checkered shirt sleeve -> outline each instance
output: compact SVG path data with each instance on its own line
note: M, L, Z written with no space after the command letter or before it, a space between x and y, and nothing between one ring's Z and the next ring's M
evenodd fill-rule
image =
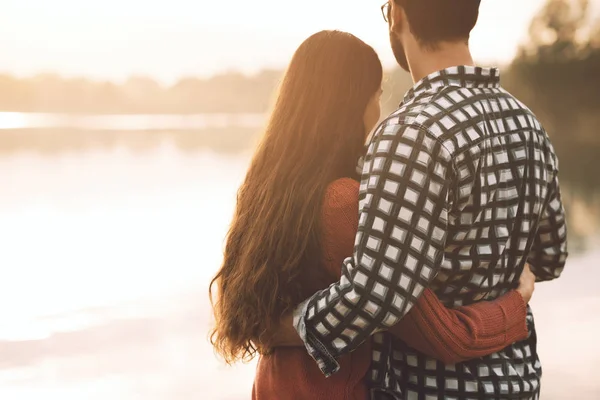
M412 124L402 125L396 118L394 122L385 122L379 127L370 144L364 162L359 200L359 225L353 256L344 262L341 280L303 302L296 310L294 323L308 350L326 377L340 369L336 358L354 350L374 333L393 326L407 313L436 275L443 260L447 233L450 191L454 168L450 152L422 126Z
M545 281L552 280L559 277L564 268L568 254L567 247L567 230L565 212L561 198L560 188L558 180L558 174L556 173L549 187L549 193L548 202L540 220L538 231L528 258L532 271L536 276L536 281Z

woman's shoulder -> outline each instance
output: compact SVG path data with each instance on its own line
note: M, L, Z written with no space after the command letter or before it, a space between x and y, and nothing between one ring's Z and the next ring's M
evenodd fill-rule
M330 211L344 212L346 210L352 210L353 214L357 212L358 204L359 182L350 178L341 178L330 183L326 191L324 202L323 204L325 212Z
M348 200L357 201L358 197L359 187L360 186L359 182L351 178L340 178L330 183L327 188L326 195L326 199L338 200L339 201Z

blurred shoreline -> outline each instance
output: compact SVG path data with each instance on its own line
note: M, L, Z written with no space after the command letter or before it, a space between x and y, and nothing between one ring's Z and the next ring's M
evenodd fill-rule
M108 150L120 147L140 151L157 148L166 143L170 143L183 152L192 152L202 149L209 149L224 153L239 153L253 146L265 119L264 114L204 114L182 115L173 114L107 115L81 115L18 113L0 113L0 155L22 152L31 152L44 155L76 151Z

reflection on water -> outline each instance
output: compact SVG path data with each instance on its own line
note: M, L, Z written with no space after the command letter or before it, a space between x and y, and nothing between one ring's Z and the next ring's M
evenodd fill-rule
M0 159L0 170L8 172L0 175L0 242L4 244L0 259L4 274L0 287L0 399L37 399L54 394L64 399L137 399L180 399L196 398L193 393L205 393L215 399L245 398L252 378L252 366L230 369L219 366L206 339L209 316L206 285L219 262L221 245L232 209L235 190L243 174L245 158L228 158L207 153L184 156L167 146L150 154L133 156L126 151L85 153L46 158L29 155L14 155ZM220 380L236 380L240 385L224 389L213 385Z
M248 156L229 157L208 152L184 153L167 145L138 155L125 150L80 152L47 157L17 153L0 157L0 243L4 244L0 259L4 274L0 284L0 399L35 400L44 398L79 399L210 400L249 400L254 364L226 368L215 357L206 339L210 318L206 287L220 260L222 244L234 202L236 189L243 176ZM540 340L539 348L544 366L544 400L564 399L567 394L580 400L600 397L600 383L593 379L600 357L595 340L600 333L600 298L598 290L600 251L592 249L571 259L561 280L537 286L533 305L537 318Z
M82 307L105 306L154 294L165 288L181 288L205 283L219 261L221 246L233 205L234 193L243 173L244 159L214 156L209 153L183 157L166 146L152 154L132 156L126 152L76 154L50 159L27 155L17 155L0 159L0 169L9 173L0 175L0 240L4 245L0 257L0 265L10 265L10 280L0 280L0 311L4 316L20 318L24 315L53 314ZM15 310L9 299L19 300L19 310ZM32 294L45 299L41 303ZM139 282L134 289L131 282Z

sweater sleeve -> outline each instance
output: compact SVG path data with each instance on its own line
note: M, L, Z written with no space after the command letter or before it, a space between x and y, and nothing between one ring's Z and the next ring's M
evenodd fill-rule
M484 356L498 351L517 341L526 339L528 333L526 322L526 305L520 294L513 290L493 301L482 301L471 305L453 309L445 307L431 290L427 289L422 297L403 319L389 330L394 336L398 337L414 348L447 364L453 364L470 359Z
M454 309L445 307L430 289L426 289L415 305L401 321L389 329L391 333L419 351L442 361L448 365L496 352L517 341L525 339L528 333L526 325L526 305L520 294L513 290L493 301L484 301ZM358 182L350 179L339 179L329 186L323 206L323 248L326 268L333 279L339 279L344 258L352 254L355 235L358 224Z
M333 282L339 280L341 275L341 270L344 258L349 257L352 253L358 225L358 199L359 183L353 179L347 178L342 178L332 183L328 188L322 208L322 227L323 233L322 237L323 251L325 266Z

